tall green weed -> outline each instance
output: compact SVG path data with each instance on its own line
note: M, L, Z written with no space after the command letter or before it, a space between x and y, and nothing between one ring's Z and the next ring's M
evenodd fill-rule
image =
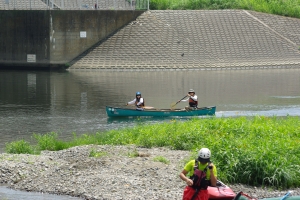
M200 9L208 10L231 9L241 9L250 10L272 14L300 18L300 1L298 0L239 0L150 0L150 9L153 10L202 10Z
M300 122L299 117L272 117L257 116L253 117L223 118L209 117L211 118L193 118L185 122L181 122L174 120L159 124L148 124L138 123L135 127L118 130L113 130L102 133L86 134L79 136L74 135L73 140L64 142L58 139L57 134L53 133L41 135L33 135L37 141L37 145L30 146L26 141L19 141L7 144L7 153L17 153L22 149L27 149L29 153L38 153L32 149L45 150L59 150L73 146L92 144L128 145L133 144L140 146L149 148L154 147L167 147L178 150L188 150L196 157L197 151L204 146L212 150L212 161L216 164L218 171L218 177L222 180L229 183L243 183L251 185L263 185L272 186L278 188L287 188L300 186L300 148Z

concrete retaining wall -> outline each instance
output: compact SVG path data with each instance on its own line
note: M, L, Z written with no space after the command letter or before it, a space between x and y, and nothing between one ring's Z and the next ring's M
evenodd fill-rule
M21 67L55 67L67 65L73 59L91 47L133 20L134 20L144 11L101 11L103 10L87 11L43 10L10 10L8 11L0 11L0 68Z
M0 11L0 66L24 66L34 64L40 64L44 66L48 65L50 60L49 51L49 11L36 11L15 10L13 11ZM27 62L27 54L30 62L34 60L33 55L37 56L36 57L36 63Z

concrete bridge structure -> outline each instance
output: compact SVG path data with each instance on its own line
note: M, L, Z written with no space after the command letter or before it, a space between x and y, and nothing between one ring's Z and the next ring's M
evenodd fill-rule
M38 12L48 12L49 18L39 19L48 24L43 29L48 39L31 41L41 46L42 56L47 54L47 66L66 66L69 70L88 69L111 70L174 70L224 69L273 68L281 68L300 67L300 19L286 17L244 10L151 10L147 11L127 10L58 10L37 11ZM14 62L13 51L13 45L21 45L11 40L11 49L7 48L9 44L3 39L4 30L0 29L0 66L10 66L9 62ZM20 63L28 64L27 52ZM0 11L0 21L2 25L5 10ZM3 55L11 55L10 59L3 59ZM15 38L22 33L22 29L18 33L14 33ZM36 58L37 62L35 66L39 66L38 52ZM30 34L23 37L30 38ZM32 50L29 54L34 55ZM5 43L6 48L2 48ZM29 56L29 60L34 59Z
M137 18L144 10L136 10L136 8L146 7L145 0L139 0L139 3L133 4L133 0L114 0L110 1L96 0L0 0L0 68L34 68L38 69L53 68L67 68L72 60L91 47L111 35L116 31ZM99 3L95 9L95 2Z

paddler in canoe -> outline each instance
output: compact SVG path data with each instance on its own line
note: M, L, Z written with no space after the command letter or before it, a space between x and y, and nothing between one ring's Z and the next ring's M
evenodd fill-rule
M145 103L144 99L141 95L141 92L136 92L136 98L126 104L126 106L130 105L134 105L136 106L136 110L140 110L140 111L144 110Z
M193 89L190 89L187 95L180 100L178 101L177 102L175 105L182 101L185 101L183 102L187 101L189 102L189 106L186 106L185 109L188 110L194 110L198 108L198 98ZM187 97L189 98L186 98ZM187 99L184 99L185 98Z

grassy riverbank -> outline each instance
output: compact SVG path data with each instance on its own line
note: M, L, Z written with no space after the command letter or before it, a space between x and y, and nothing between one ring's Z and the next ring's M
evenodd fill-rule
M300 1L298 0L239 0L150 0L150 10L169 10L167 9L175 10L197 10L202 9L206 10L229 9L239 9L252 10L260 12L285 16L300 18Z
M5 146L8 153L26 153L37 154L42 150L59 150L75 146L90 144L105 144L120 145L133 144L144 147L168 147L179 150L190 150L195 158L197 150L202 147L207 147L211 149L213 162L217 165L219 172L219 178L224 181L231 183L242 183L252 185L269 185L281 188L300 187L300 155L300 121L299 117L288 117L284 118L270 117L257 117L248 118L244 117L234 118L218 118L192 119L185 122L171 121L167 123L147 125L138 122L136 127L119 130L114 130L103 133L88 134L80 136L74 136L72 141L65 141L59 140L56 133L50 133L45 135L37 134L33 136L37 141L37 145L30 145L29 142L22 140L10 143Z

